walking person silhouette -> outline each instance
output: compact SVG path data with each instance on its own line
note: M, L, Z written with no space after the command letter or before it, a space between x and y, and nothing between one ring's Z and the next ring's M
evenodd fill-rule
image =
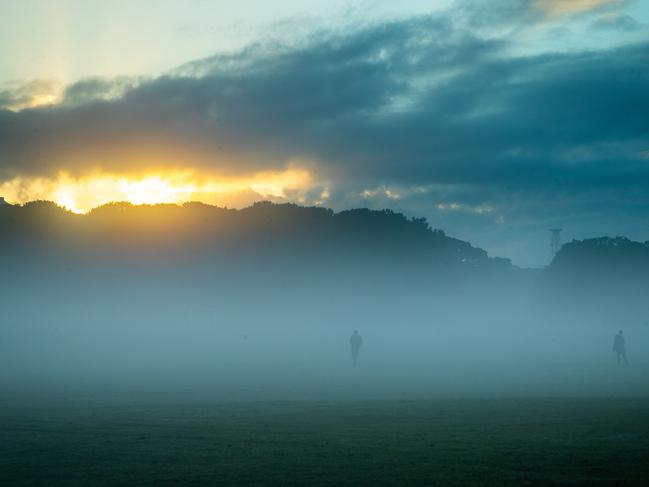
M359 335L358 330L354 330L353 334L349 340L351 347L353 363L355 367L357 365L359 352L363 341L362 337Z
M625 364L628 365L628 362L625 349L625 340L622 329L615 335L614 339L613 350L616 354L617 358L617 363L621 365L621 358L623 358Z

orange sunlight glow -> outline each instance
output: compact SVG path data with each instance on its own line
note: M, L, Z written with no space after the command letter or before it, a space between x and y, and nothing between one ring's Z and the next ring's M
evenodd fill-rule
M199 178L191 172L174 172L133 176L126 176L111 174L97 174L82 178L75 178L63 173L54 178L24 178L18 177L0 184L0 193L9 202L22 204L29 201L40 200L50 200L75 213L86 213L92 209L107 203L117 201L125 201L137 205L167 203L180 204L190 201L198 201L221 206L242 207L264 198L284 199L303 192L311 185L312 178L309 172L301 169L288 169L276 172L272 171L256 173L247 177L233 178Z
M549 17L557 17L568 16L597 9L608 5L621 4L625 0L572 0L568 1L564 0L537 0L532 4L535 9L544 13Z

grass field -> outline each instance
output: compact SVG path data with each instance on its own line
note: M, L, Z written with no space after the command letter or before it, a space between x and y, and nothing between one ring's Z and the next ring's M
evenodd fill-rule
M71 401L37 405L32 402L5 404L0 411L0 485L334 485L649 485L649 399L580 399L555 399L415 400L255 402L230 403L127 400L77 404Z

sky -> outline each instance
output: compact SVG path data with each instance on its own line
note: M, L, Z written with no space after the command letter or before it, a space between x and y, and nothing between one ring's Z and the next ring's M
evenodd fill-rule
M206 1L0 0L0 194L13 204L47 198L80 213L115 199L141 203L200 201L232 207L245 206L260 198L341 209L355 207L390 208L415 217L426 217L431 225L523 266L544 266L549 260L550 228L562 228L564 241L610 234L649 241L649 2L617 0L493 0L418 1L264 0Z

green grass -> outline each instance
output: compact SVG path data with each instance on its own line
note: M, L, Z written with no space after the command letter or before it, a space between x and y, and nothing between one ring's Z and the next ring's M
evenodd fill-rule
M392 485L399 486L416 485L649 485L649 399L527 399L521 400L406 401L251 403L230 404L214 403L177 404L137 401L129 403L12 407L0 409L0 485L273 485Z

